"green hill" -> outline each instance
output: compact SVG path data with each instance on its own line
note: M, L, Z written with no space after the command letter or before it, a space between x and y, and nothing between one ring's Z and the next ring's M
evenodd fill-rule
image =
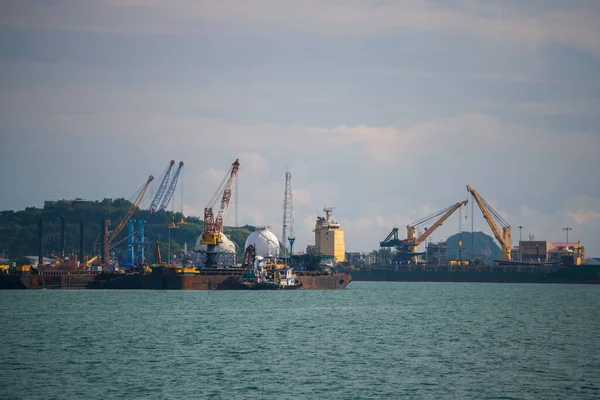
M473 236L470 232L462 232L451 236L447 240L447 255L452 259L458 259L459 255L459 241L462 241L462 259L471 259L471 248L475 248L473 253L475 258L482 260L486 263L492 263L493 259L499 259L501 255L501 250L492 237L482 232L473 232Z
M131 206L130 202L124 199L105 199L101 201L85 201L77 199L73 201L46 202L44 208L30 207L20 211L0 211L0 252L4 251L7 258L12 259L27 255L38 255L38 225L40 216L44 218L44 256L49 257L53 254L58 255L60 251L61 225L61 216L66 217L66 253L79 253L80 231L80 219L84 220L85 229L84 242L86 256L93 256L95 246L98 254L100 250L99 235L101 228L101 218L111 219L109 230L116 228ZM197 217L185 217L180 213L160 211L150 215L149 211L137 209L131 218L146 220L145 235L148 242L146 256L150 262L154 262L154 242L159 239L163 259L167 253L169 235L171 240L171 254L181 253L185 242L189 250L193 249L197 239L203 229L203 221ZM255 228L247 225L240 228L224 227L224 231L238 247L238 258L243 257L245 239ZM112 250L118 253L125 253L127 248L127 239ZM112 243L117 243L128 236L126 226ZM172 221L176 222L177 228L167 229ZM183 218L184 223L180 223Z

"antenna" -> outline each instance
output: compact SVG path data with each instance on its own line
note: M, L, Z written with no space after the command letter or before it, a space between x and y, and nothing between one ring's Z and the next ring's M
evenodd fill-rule
M568 236L570 230L571 232L572 228L573 227L563 227L562 230L566 231L566 242L568 245L569 241Z
M291 188L291 173L286 171L285 176L285 186L283 208L282 230L281 243L282 248L284 253L284 258L287 254L287 247L286 242L288 239L288 233L293 236L293 196Z

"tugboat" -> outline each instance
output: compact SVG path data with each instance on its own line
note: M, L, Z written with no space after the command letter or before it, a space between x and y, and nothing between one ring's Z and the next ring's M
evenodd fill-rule
M280 289L288 290L301 288L302 284L297 278L293 271L293 268L289 267L274 270L274 281L278 284Z
M252 254L254 249L249 246L244 262L248 265L252 265L240 279L239 289L260 290L289 290L302 288L302 284L294 273L292 268L283 264L271 263L264 263L263 257Z

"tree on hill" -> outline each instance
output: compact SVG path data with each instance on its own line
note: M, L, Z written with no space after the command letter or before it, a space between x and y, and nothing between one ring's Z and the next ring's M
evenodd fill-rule
M38 255L39 218L44 217L44 256L48 257L52 254L60 255L61 217L66 217L66 254L79 254L80 228L80 220L84 219L84 240L85 254L90 257L100 252L101 218L110 220L109 230L116 228L132 205L127 199L105 199L101 201L65 201L49 202L42 208L29 207L20 211L0 211L0 250L6 250L8 258L32 255ZM151 262L155 261L154 246L158 239L161 247L161 253L164 260L167 254L169 234L171 239L171 254L180 253L185 242L191 252L204 227L203 221L197 217L184 217L180 212L158 211L150 215L148 210L137 209L131 217L137 220L142 219L146 221L145 234L147 243L145 250L147 259ZM244 244L247 237L255 228L247 225L239 228L224 227L224 231L237 245L239 258L243 257ZM110 251L119 254L127 254L127 239ZM116 243L127 237L127 226L112 243ZM177 229L168 229L173 222L177 225Z
M447 246L447 255L452 259L459 260L459 241L462 241L462 260L471 260L471 254L473 254L475 258L487 264L491 264L494 259L499 259L501 256L501 250L492 237L480 231L478 232L473 232L473 236L470 232L463 232L455 234L449 237L446 242ZM472 248L474 248L474 253L470 252Z

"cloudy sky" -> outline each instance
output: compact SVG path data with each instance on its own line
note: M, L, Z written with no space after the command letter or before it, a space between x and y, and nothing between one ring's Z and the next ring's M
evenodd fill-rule
M0 209L22 209L60 198L131 198L151 173L158 177L171 159L183 160L183 212L199 217L234 159L240 158L238 223L268 225L280 236L286 168L292 175L297 249L313 243L313 222L325 205L335 207L334 216L345 230L348 251L373 250L394 226L401 227L467 197L466 184L472 185L513 227L514 244L518 242L520 224L538 240L565 241L564 226L572 227L569 240L581 240L590 255L600 256L600 24L600 2L593 0L444 0L430 1L346 0L219 0L3 0L0 4ZM431 236L442 241L459 229L459 213ZM491 234L477 208L473 227ZM471 205L463 213L463 228L470 230ZM175 210L181 209L181 191L176 192ZM234 225L233 206L225 224Z

